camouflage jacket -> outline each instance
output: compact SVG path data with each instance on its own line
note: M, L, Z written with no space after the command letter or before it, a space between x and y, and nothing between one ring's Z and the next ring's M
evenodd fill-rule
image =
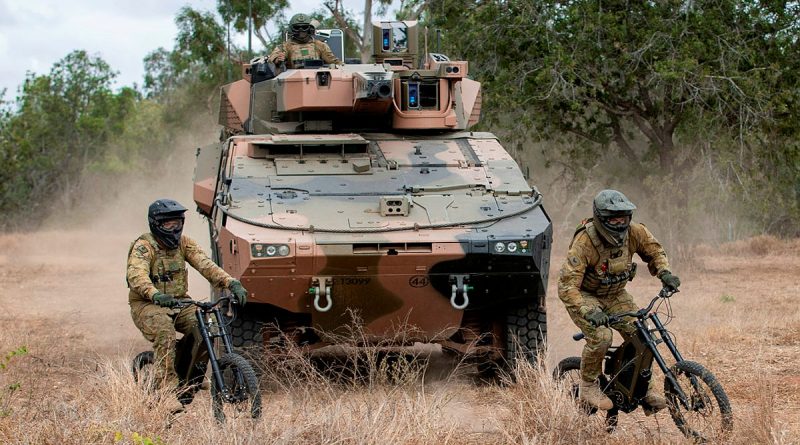
M158 292L180 297L186 296L188 288L188 275L186 267L186 261L217 288L227 287L233 278L210 259L195 241L185 235L181 237L179 248L171 250L164 249L150 233L144 233L132 245L128 254L127 267L127 282L130 289L129 301L139 301L152 302L153 296Z
M286 63L288 68L294 68L296 62L304 60L321 59L327 64L340 64L342 63L333 53L328 45L324 42L316 40L306 43L299 43L291 41L287 41L275 47L268 57L269 61L274 63L279 54L284 54L286 58Z
M599 297L612 297L622 291L635 272L632 257L635 252L647 263L651 275L658 276L669 270L669 262L663 247L643 224L631 222L627 238L622 247L617 248L597 243L604 243L597 233L591 220L579 227L571 244L565 261L560 270L558 281L558 295L568 308L577 311L583 315L591 308L585 306L581 291Z

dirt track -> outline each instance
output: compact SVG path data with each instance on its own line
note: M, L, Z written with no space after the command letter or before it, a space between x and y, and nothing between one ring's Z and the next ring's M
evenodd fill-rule
M707 249L698 254L689 270L678 267L683 283L682 292L674 298L675 320L669 325L686 357L703 363L715 372L732 398L740 429L752 421L751 404L773 403L775 443L795 443L800 440L800 319L796 304L800 289L796 275L800 267L800 242L795 241L794 246L778 252L759 255L749 252L745 244L741 252L715 253ZM6 309L0 320L4 327L2 353L22 344L42 344L41 337L47 337L54 350L31 351L30 355L56 369L60 366L71 366L87 358L107 357L124 358L148 346L130 321L124 277L125 256L131 239L147 229L143 219L141 224L115 225L120 230L46 231L32 234L0 236L0 305ZM503 415L504 407L466 395L464 399L454 398L447 409L446 417L479 433L492 431L492 416ZM555 296L554 282L550 284L549 307L550 363L563 356L579 354L580 346L569 338L575 330ZM641 275L628 288L643 303L659 289L657 281ZM190 278L190 293L203 297L209 289L195 273ZM198 239L204 241L204 222L192 216L188 231ZM640 417L632 416L622 423L646 422ZM76 378L54 372L52 379ZM561 263L557 253L553 265ZM57 380L54 388L66 382ZM670 422L666 416L660 422ZM141 213L140 208L130 213Z

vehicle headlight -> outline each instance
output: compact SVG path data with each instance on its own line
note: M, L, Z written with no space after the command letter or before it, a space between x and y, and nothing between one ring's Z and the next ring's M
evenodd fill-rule
M282 257L289 256L291 252L290 246L285 244L265 244L257 243L251 245L251 252L252 256L257 258L262 257Z
M518 247L516 242L510 242L507 244L507 248L508 252L513 253L517 251Z
M503 253L506 249L506 247L504 243L497 243L494 245L494 249L496 253Z

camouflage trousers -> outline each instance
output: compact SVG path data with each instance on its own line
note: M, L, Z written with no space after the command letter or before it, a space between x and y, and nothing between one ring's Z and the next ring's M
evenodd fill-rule
M595 327L575 310L568 309L568 313L573 321L581 330L585 336L585 343L581 358L581 377L588 382L596 381L601 372L605 354L612 343L612 329L606 326ZM632 296L623 289L619 294L602 298L583 292L582 295L586 306L600 308L609 316L625 312L638 310L639 308L634 302ZM630 321L626 321L612 325L613 328L622 334L624 339L634 334L636 328Z
M176 388L180 382L175 369L175 361L176 331L186 335L198 327L194 306L189 306L179 310L161 307L155 304L141 301L132 301L131 306L131 313L134 324L142 333L145 338L153 344L154 358L155 363L154 370L155 381L164 388Z

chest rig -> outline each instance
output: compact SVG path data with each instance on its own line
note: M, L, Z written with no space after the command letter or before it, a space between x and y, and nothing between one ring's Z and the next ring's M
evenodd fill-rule
M284 47L288 55L289 60L294 64L307 60L321 59L322 55L317 45L316 41L312 41L307 43L287 42Z
M153 235L148 233L139 238L145 240L150 244L155 254L150 262L150 273L149 277L153 284L160 292L178 297L182 297L187 294L188 272L186 268L186 263L182 248L167 250L160 248Z
M636 263L632 263L632 255L629 238L619 247L606 245L603 241L592 221L584 225L587 234L598 253L599 258L596 264L587 266L580 289L602 298L617 294L625 288L626 284L634 278L636 271Z

